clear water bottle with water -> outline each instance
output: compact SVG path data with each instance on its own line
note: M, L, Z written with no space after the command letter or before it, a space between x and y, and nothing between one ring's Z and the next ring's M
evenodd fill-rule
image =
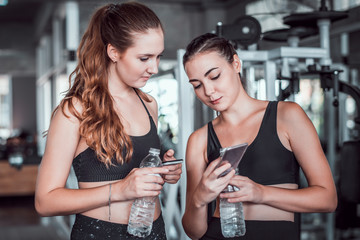
M228 202L226 198L220 198L220 214L221 228L223 236L227 238L233 237L237 237L245 235L246 231L245 221L243 211L243 207L241 202L232 203ZM228 185L223 192L228 192L237 191L238 189L237 188L230 185Z
M147 237L151 233L154 215L155 209L155 203L156 197L144 197L136 199L133 203L130 214L127 230L129 234L139 237ZM159 156L161 150L153 148L150 148L149 153L142 161L140 164L140 168L147 167L156 167L161 166L161 160Z

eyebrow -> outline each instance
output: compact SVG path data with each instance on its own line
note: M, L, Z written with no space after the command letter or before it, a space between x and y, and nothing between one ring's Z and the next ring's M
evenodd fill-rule
M204 75L204 77L208 76L213 70L218 69L218 67L216 67L209 69ZM190 79L189 82L199 81L197 79Z

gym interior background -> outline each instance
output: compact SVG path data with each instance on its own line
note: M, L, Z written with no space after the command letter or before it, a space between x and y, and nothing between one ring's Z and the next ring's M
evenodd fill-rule
M301 105L313 122L317 130L334 175L339 195L339 206L334 214L301 214L301 240L311 240L360 239L360 142L359 137L360 109L360 44L360 0L168 0L144 0L158 15L165 27L165 50L158 74L152 78L144 89L153 95L159 103L159 133L165 147L176 148L178 157L184 157L186 141L190 133L214 117L214 113L197 101L187 80L180 61L186 45L192 38L206 32L214 32L233 41L243 62L243 76L247 79L249 95L261 99L295 101ZM68 1L54 0L0 0L0 201L0 239L8 240L29 239L68 239L74 216L65 216L42 218L36 214L33 203L35 180L45 143L43 132L48 128L51 112L59 102L67 88L69 74L74 68L76 61L76 49L94 8L111 1L89 0ZM181 228L181 217L184 209L186 176L185 171L180 182L172 186L167 186L161 197L168 239L188 239ZM72 188L77 188L75 176L70 174L67 185Z

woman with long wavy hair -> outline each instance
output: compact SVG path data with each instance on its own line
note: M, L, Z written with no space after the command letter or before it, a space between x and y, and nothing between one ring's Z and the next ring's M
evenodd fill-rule
M157 104L154 98L140 90L152 75L157 73L160 57L164 49L164 36L161 22L153 11L144 5L136 2L118 4L108 4L98 9L91 18L89 25L81 40L78 50L78 65L70 76L70 87L65 97L53 113L51 123L48 131L46 148L40 165L36 187L35 206L40 215L47 216L77 214L71 234L71 239L134 239L126 234L131 205L137 197L158 196L164 183L177 183L181 174L181 164L152 168L139 168L140 161L148 154L149 148L160 148L160 142L157 132ZM161 214L160 202L157 197L152 231L148 239L166 239L164 224ZM67 189L65 184L72 165L78 181L79 189ZM171 148L164 155L164 161L174 159L174 152Z

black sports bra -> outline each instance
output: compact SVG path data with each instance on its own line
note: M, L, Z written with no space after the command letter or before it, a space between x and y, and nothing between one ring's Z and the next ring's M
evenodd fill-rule
M142 103L145 108L150 120L150 131L146 134L142 136L130 136L132 142L133 150L133 155L130 161L126 163L122 164L117 163L116 159L112 159L113 164L108 168L106 168L105 164L99 161L94 150L89 147L74 158L72 165L74 169L78 182L95 182L108 181L119 180L125 178L130 172L134 168L138 168L142 159L147 155L150 148L155 148L160 149L160 140L158 135L156 126L149 112L140 96L138 95Z
M239 174L248 177L252 180L260 184L269 185L287 183L294 183L299 184L299 165L293 153L285 148L280 141L277 132L276 124L277 112L277 101L269 102L267 107L258 133L254 141L248 147L239 165ZM219 157L219 153L221 146L213 127L212 122L208 122L208 137L207 152L209 163Z

